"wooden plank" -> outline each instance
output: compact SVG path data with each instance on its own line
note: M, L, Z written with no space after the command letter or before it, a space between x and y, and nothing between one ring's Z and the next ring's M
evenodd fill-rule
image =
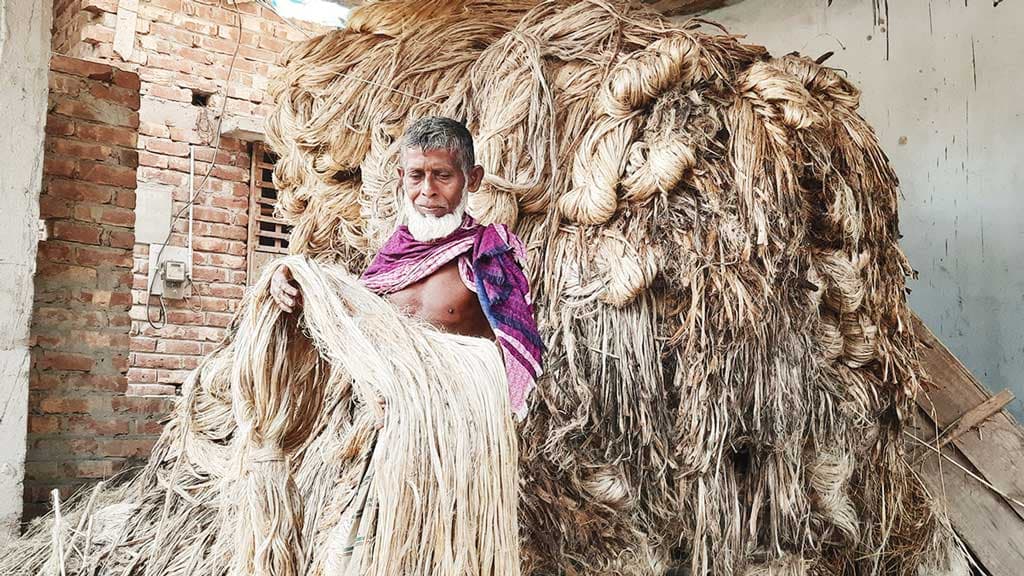
M258 237L263 238L272 238L286 240L290 239L290 234L286 232L268 231L264 230L260 230L258 233Z
M913 328L921 343L919 351L922 367L927 373L926 388L917 397L917 403L941 430L949 427L971 410L989 399L990 393L936 337L915 315ZM1024 432L1008 412L1001 410L979 425L978 432L965 434L952 442L982 476L1001 491L1015 498L1024 500ZM1024 520L1024 510L1014 507L1015 512Z
M248 222L248 229L246 249L247 255L247 285L252 285L259 276L256 276L257 266L254 260L254 251L257 245L258 215L262 212L258 200L257 189L254 184L257 179L257 155L261 153L263 143L257 142L252 144L251 159Z
M1006 407L1015 397L1009 389L1004 390L972 409L958 420L942 434L938 447L943 447L982 423Z
M1024 523L1005 500L948 460L940 458L933 450L919 447L915 450L925 450L918 471L932 495L938 499L940 508L946 512L953 527L991 576L1020 576L1024 562ZM918 438L925 438L932 434L933 424L924 411L918 410L919 428L911 432ZM941 451L949 458L970 469L972 465L953 444Z

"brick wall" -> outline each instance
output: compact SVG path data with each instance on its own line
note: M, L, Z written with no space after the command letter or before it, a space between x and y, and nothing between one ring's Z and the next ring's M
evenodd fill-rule
M67 47L77 54L138 71L141 83L138 184L140 194L171 194L174 214L188 201L188 146L195 145L196 186L202 181L216 152L216 129L222 106L227 117L262 120L271 110L265 94L268 80L278 69L277 60L289 43L325 30L312 25L289 25L254 2L242 2L236 8L218 0L139 0L133 52L126 61L113 51L118 0L78 0L81 4L68 4L84 32L78 45ZM193 296L188 300L166 300L166 325L156 330L146 320L150 244L135 244L134 249L128 395L174 395L192 367L220 340L244 292L246 282L250 161L251 143L222 136L215 165L194 208ZM187 243L187 218L176 221L170 243L182 247ZM152 297L148 314L156 320L158 301Z
M84 482L111 475L127 462L143 462L188 371L220 340L245 290L251 143L224 136L214 160L217 121L223 104L227 116L260 121L270 111L264 90L287 43L325 30L308 24L302 33L253 2L238 4L239 13L220 0L138 0L132 53L125 59L113 50L119 0L54 0L53 51L94 62L54 56L42 213L54 229L52 238L40 246L35 311L29 452L26 474L26 519L43 510L51 487L67 492ZM155 330L145 321L149 244L135 242L136 196L169 194L176 213L188 198L188 145L195 145L197 186L213 161L211 176L194 206L194 283L189 301L167 301L167 325ZM170 244L186 246L187 220L176 222ZM224 90L237 45L230 85Z
M49 107L47 121L40 217L46 221L50 237L39 245L32 330L32 351L25 492L27 519L44 508L51 488L60 488L65 496L84 481L109 476L129 460L144 458L159 427L158 417L169 408L168 402L126 397L134 236L138 114L140 104L138 75L105 65L56 55L51 61Z

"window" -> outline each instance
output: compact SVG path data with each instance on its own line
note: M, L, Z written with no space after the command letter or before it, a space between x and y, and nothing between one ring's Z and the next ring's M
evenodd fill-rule
M248 270L247 277L251 283L258 277L266 263L282 255L288 254L290 227L283 221L274 217L274 210L278 197L278 192L274 185L272 176L277 157L263 142L255 142L252 149L249 213L248 256Z

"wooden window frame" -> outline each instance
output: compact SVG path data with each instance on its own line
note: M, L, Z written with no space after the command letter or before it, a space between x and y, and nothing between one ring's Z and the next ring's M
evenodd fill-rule
M280 256L289 254L289 236L291 228L286 222L273 215L279 192L271 179L275 164L274 154L264 142L253 142L251 152L251 163L247 249L247 284L254 281L263 265L268 261Z

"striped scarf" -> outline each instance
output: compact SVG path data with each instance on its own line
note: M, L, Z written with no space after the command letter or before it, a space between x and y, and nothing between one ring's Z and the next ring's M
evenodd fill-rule
M447 237L427 242L415 240L406 226L400 226L387 242L361 277L362 284L381 295L397 292L425 278L455 259L465 256L470 265L463 271L463 278L474 287L482 309L502 350L508 383L511 406L518 418L525 418L527 398L542 370L541 358L543 346L537 327L527 279L523 271L525 263L525 248L520 240L502 224L481 226L467 215L460 227Z

